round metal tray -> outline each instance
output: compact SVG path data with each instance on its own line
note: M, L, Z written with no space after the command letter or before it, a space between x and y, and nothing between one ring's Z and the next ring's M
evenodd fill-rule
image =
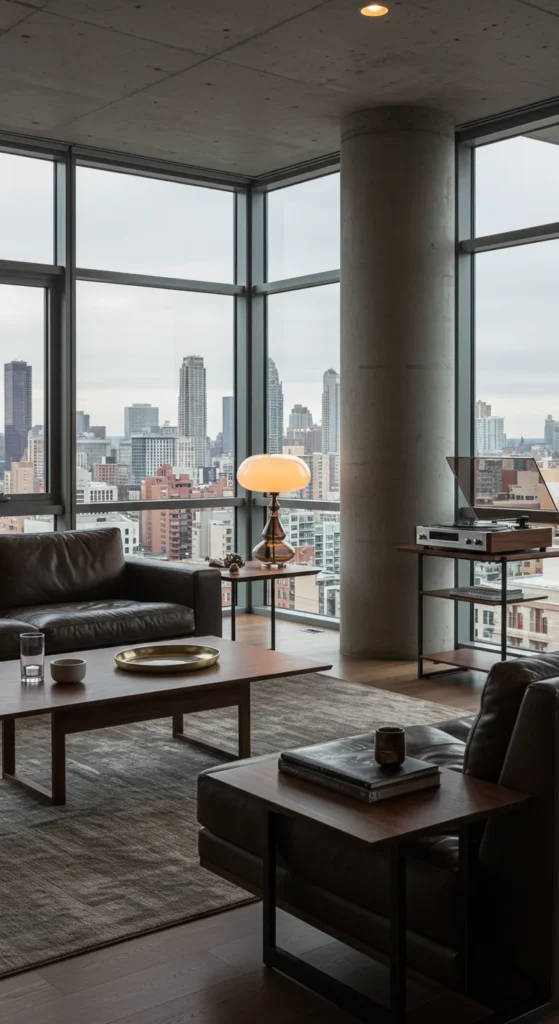
M183 645L154 645L135 648L122 651L115 655L115 661L119 669L136 673L159 674L181 673L195 671L209 667L218 661L220 653L218 648L191 644Z

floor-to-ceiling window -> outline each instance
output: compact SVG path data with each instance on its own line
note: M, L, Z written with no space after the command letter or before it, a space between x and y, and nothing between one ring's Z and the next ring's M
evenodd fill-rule
M558 342L559 200L557 177L559 170L559 128L550 125L544 130L486 142L481 137L469 154L463 146L459 165L465 173L462 179L463 216L459 253L461 269L459 335L459 365L465 370L459 382L463 419L461 454L467 454L469 432L471 453L485 459L508 458L512 472L521 471L523 457L535 458L555 500L559 503L559 346ZM559 649L559 568L555 560L530 559L508 565L512 586L519 587L526 598L537 599L509 605L507 625L509 647L541 652ZM469 635L480 644L498 642L502 627L500 611L477 606L473 609ZM480 563L474 571L477 583L497 583L498 569ZM534 508L541 504L538 496L523 493L519 474L518 498ZM468 347L471 342L471 375L467 382ZM471 188L472 207L467 212L467 185Z
M283 522L289 542L296 548L295 561L320 566L320 575L293 580L282 587L278 603L286 611L339 618L340 561L339 486L340 428L339 251L339 175L335 173L268 192L266 209L267 447L271 453L289 452L302 457L310 467L311 481L303 493L282 496Z

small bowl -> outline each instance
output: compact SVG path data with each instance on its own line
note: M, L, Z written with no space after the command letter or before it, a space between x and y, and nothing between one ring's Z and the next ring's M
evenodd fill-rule
M60 658L52 661L50 665L51 675L55 682L62 683L78 683L82 682L86 674L86 660L77 658Z

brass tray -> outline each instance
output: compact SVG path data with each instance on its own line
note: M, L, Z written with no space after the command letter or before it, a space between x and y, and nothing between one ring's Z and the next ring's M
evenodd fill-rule
M200 670L215 664L219 658L220 652L218 648L192 644L178 645L151 645L122 651L115 655L115 661L119 669L136 673L157 674L182 673Z

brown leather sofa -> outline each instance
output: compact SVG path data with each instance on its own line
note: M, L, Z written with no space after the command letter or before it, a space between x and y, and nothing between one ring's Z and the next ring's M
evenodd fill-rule
M19 657L19 636L21 632L38 630L45 633L47 654L168 639L191 635L221 635L221 578L218 570L181 563L165 563L143 558L124 557L119 529L103 529L88 531L0 536L0 661Z
M495 664L486 682L479 716L406 729L409 754L531 795L533 799L522 811L496 818L480 830L473 949L473 994L481 1001L495 1007L541 1005L554 1000L558 974L556 930L559 814L559 654ZM379 959L389 952L389 865L386 857L329 830L292 819L283 819L279 845L278 901L289 912ZM458 837L426 837L410 847L407 870L408 966L448 988L460 991L459 940ZM263 819L251 799L215 784L216 776L233 766L225 765L206 771L199 779L198 814L200 823L199 850L202 865L257 895L262 892Z

